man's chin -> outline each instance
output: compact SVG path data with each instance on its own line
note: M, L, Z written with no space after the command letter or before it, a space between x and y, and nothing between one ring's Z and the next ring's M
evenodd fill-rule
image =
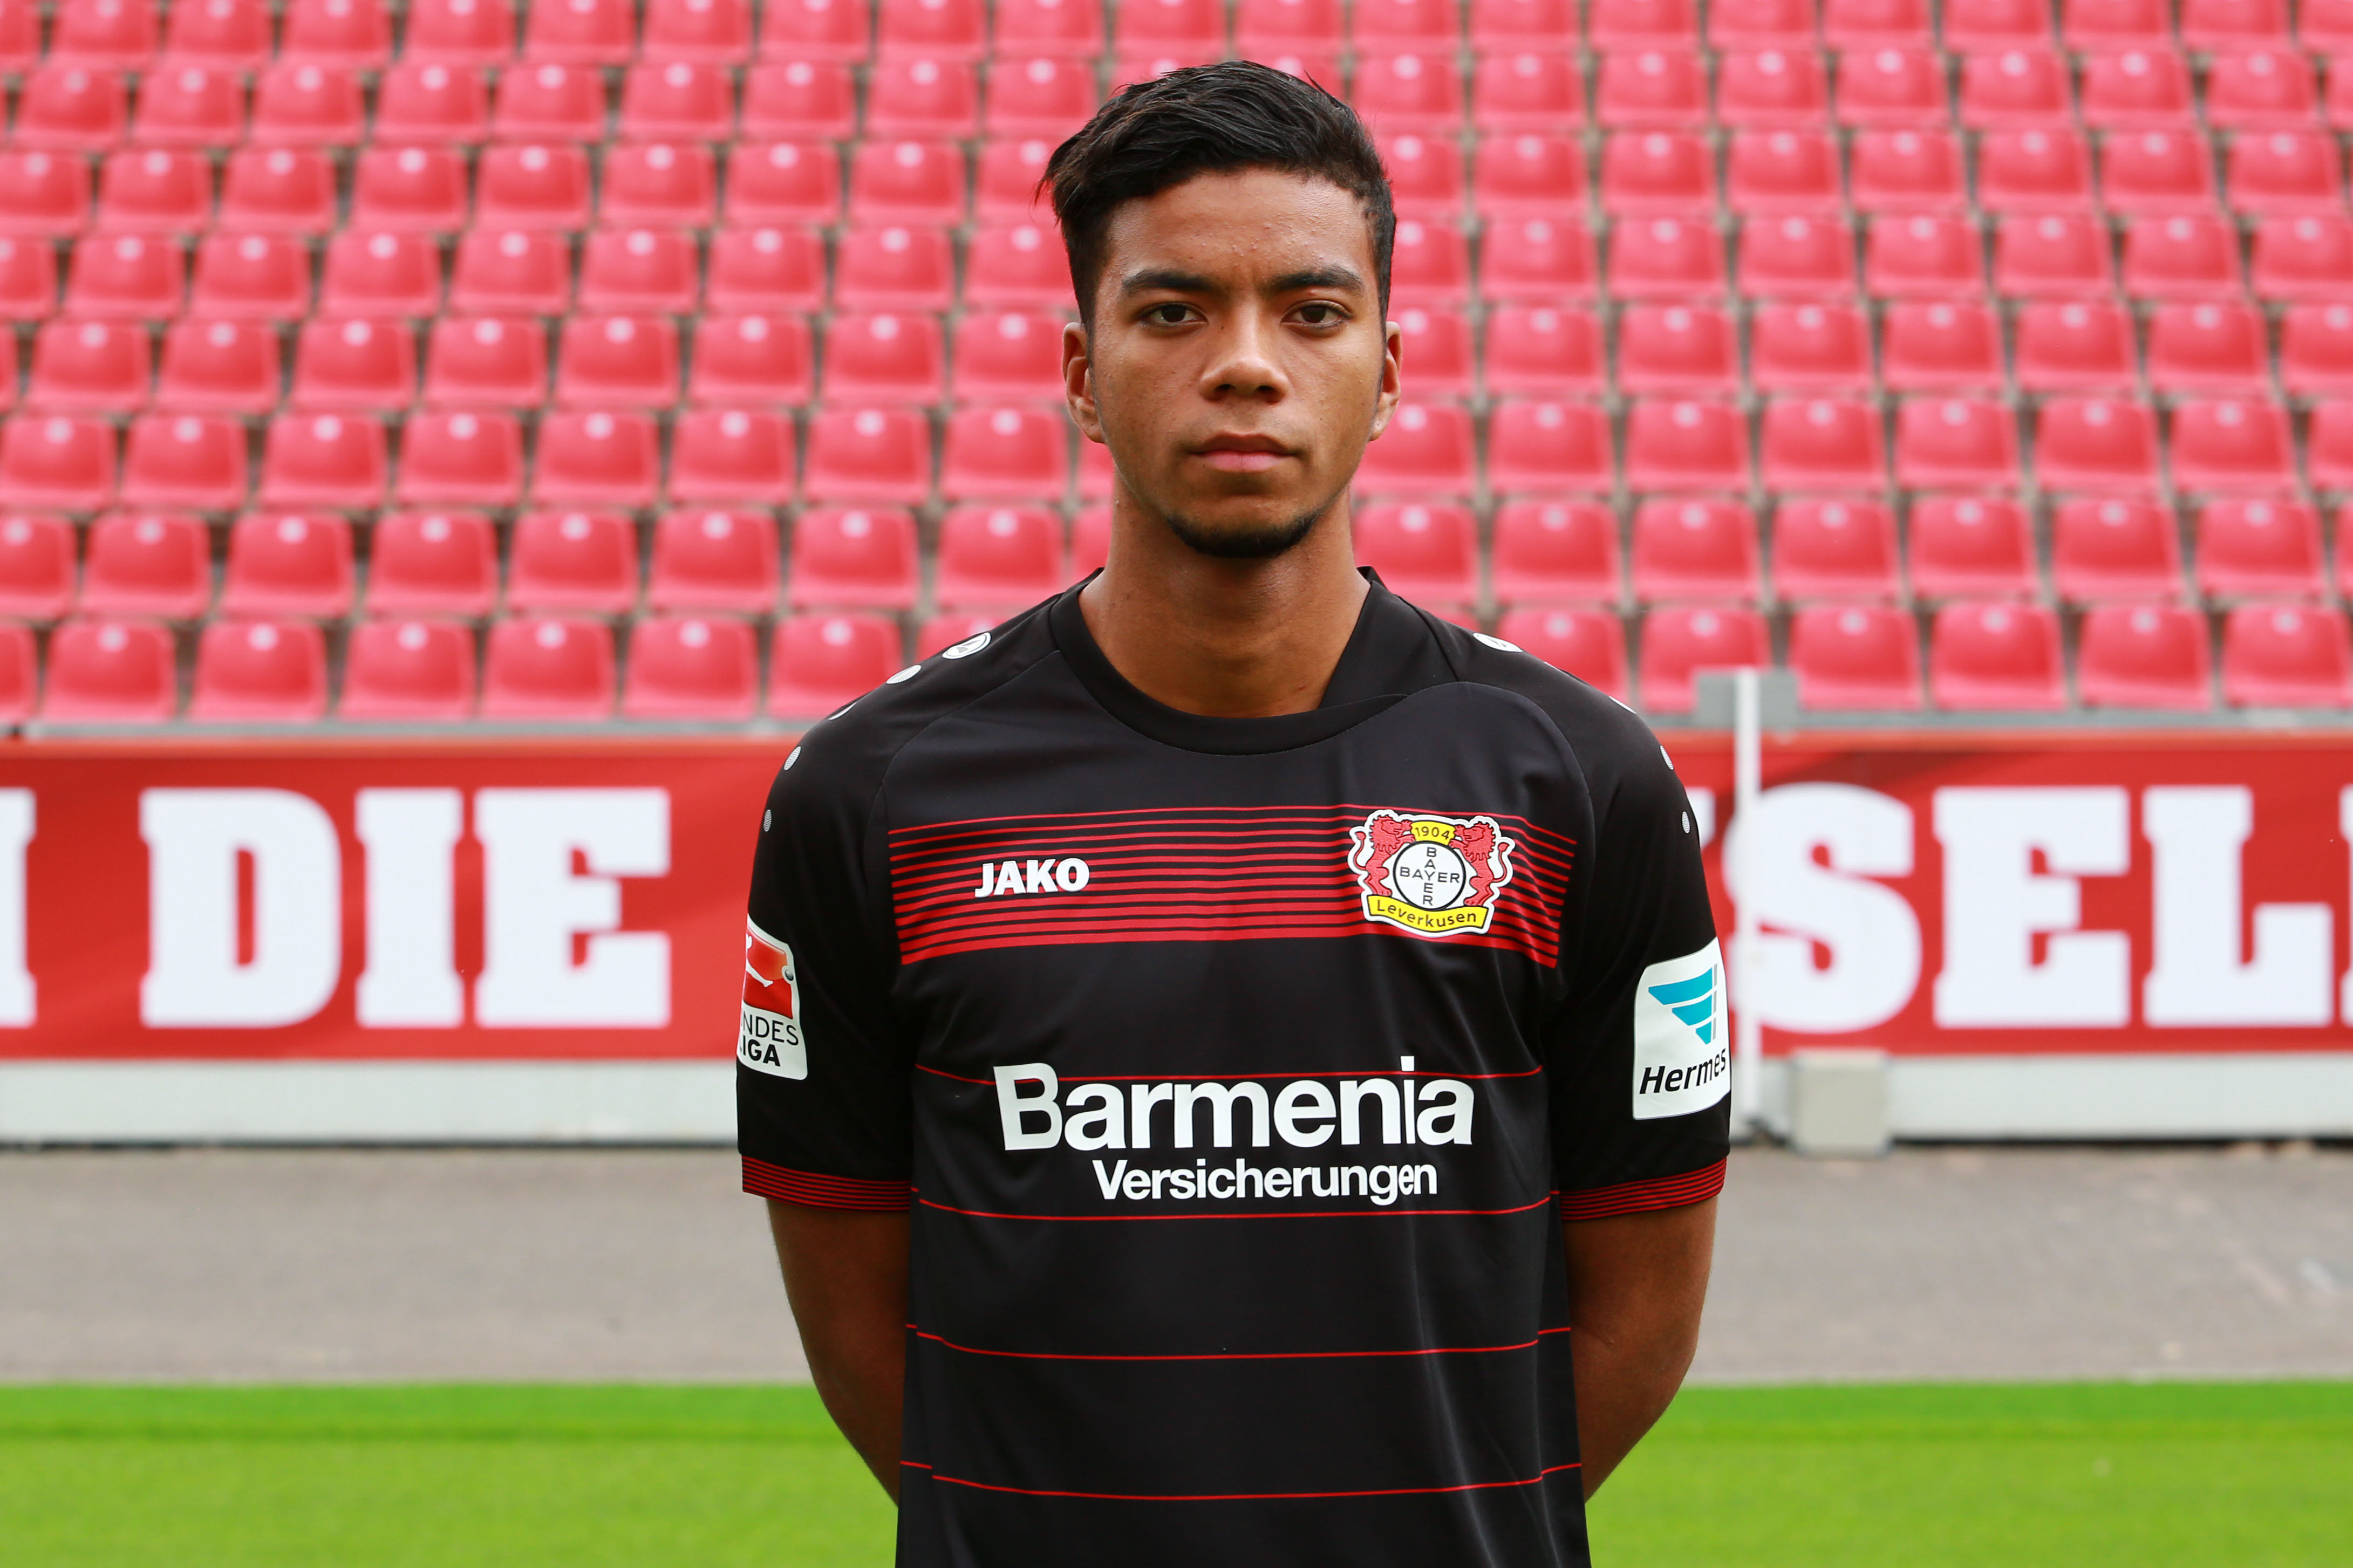
M1210 558L1230 560L1264 560L1282 555L1302 542L1330 509L1329 503L1293 515L1259 518L1205 520L1174 510L1164 514L1164 521L1174 536L1193 552Z

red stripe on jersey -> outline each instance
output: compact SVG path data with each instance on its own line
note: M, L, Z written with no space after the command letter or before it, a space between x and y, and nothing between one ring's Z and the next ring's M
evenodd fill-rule
M1081 1500L1146 1502L1188 1502L1249 1500L1308 1500L1396 1496L1420 1496L1535 1486L1555 1474L1580 1469L1578 1462L1547 1467L1531 1478L1432 1487L1372 1489L1347 1490L1204 1494L1126 1494L1062 1489L1027 1489L987 1483L941 1474L929 1466L903 1460L906 1467L929 1470L934 1481L998 1493Z
M1123 1223L1182 1220L1266 1219L1272 1220L1352 1217L1484 1216L1518 1215L1555 1202L1553 1194L1534 1203L1502 1208L1409 1209L1387 1207L1341 1211L1229 1211L1128 1215L1121 1214L1071 1215L1017 1214L961 1208L918 1196L914 1201L925 1207L972 1217L1049 1223Z
M806 1206L868 1212L903 1212L910 1208L913 1192L913 1183L844 1177L793 1170L746 1155L743 1157L743 1189L747 1193Z
M1637 1181L1577 1193L1560 1194L1561 1217L1566 1221L1585 1220L1693 1205L1715 1196L1724 1185L1727 1162L1721 1160L1708 1167L1677 1175Z
M993 1350L961 1345L927 1331L916 1331L918 1338L962 1353L1000 1358L1081 1362L1155 1363L1420 1357L1440 1355L1501 1353L1525 1351L1537 1347L1539 1339L1505 1345L1353 1351L1316 1351L1144 1355L1092 1354ZM1540 1331L1544 1332L1568 1331L1565 1330Z

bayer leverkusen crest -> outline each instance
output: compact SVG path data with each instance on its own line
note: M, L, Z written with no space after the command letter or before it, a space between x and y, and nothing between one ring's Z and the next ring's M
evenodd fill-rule
M1486 931L1495 899L1511 879L1515 842L1489 816L1461 818L1384 809L1373 811L1362 826L1352 827L1348 865L1360 882L1364 916L1422 936L1440 937L1461 931Z

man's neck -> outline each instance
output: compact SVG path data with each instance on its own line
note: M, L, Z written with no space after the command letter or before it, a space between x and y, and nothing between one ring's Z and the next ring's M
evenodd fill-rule
M1196 552L1123 494L1115 502L1113 535L1106 570L1081 594L1081 607L1089 630L1113 668L1140 691L1172 709L1213 717L1266 717L1310 710L1317 707L1356 626L1368 585L1353 563L1346 496L1343 495L1301 542L1276 557L1250 560L1215 559Z

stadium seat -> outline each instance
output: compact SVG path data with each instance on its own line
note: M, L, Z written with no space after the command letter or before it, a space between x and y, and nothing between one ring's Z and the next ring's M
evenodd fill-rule
M310 236L322 235L335 226L336 183L333 167L325 152L311 149L248 147L232 153L225 166L218 218L222 227L253 232Z
M1732 139L1725 176L1727 205L1746 216L1788 212L1813 213L1836 209L1840 195L1839 163L1836 144L1826 133L1778 131L1737 132Z
M133 323L59 320L46 323L35 338L31 373L26 395L26 407L44 412L129 414L145 406L150 398L152 365L149 335Z
M1425 137L1413 133L1376 137L1377 145L1390 179L1394 204L1398 216L1449 222L1462 213L1465 195L1463 166L1460 150L1451 137ZM1482 208L1491 216L1495 209ZM1488 199L1482 189L1482 204Z
M2317 403L2311 408L2306 436L2307 479L2315 488L2334 490L2353 489L2353 401L2338 399ZM5 458L0 457L0 469L5 469Z
M2255 234L2251 268L2253 288L2259 296L2270 300L2335 300L2353 290L2353 217L2308 216L2262 222ZM2341 73L2353 81L2353 71Z
M2169 602L2181 598L2183 586L2181 557L2175 519L2169 509L2147 500L2079 499L2060 503L2052 511L2052 563L2055 586L2062 599L2076 604L2104 601Z
M2071 300L2028 303L2017 313L2014 329L2016 373L2021 388L2031 393L2106 391L2129 392L2136 384L2131 320L2120 307L2104 302Z
M603 314L686 314L693 310L698 288L696 247L687 234L638 229L621 231L607 229L591 233L584 245L578 288L578 304L583 310Z
M1461 9L1454 0L1358 0L1351 8L1350 38L1360 53L1377 53L1387 49L1436 47L1452 47L1462 30Z
M2045 0L1948 0L1942 19L1942 37L1947 47L1959 51L1975 51L2041 45L2048 41L2053 29L2051 10Z
M111 513L97 520L90 528L79 608L88 614L185 620L201 616L214 595L208 540L200 519L178 512L125 512Z
M60 416L11 419L0 434L0 507L47 509L79 513L99 510L112 498L116 487L115 440L112 429L98 419Z
M732 75L723 67L675 59L663 63L642 63L629 67L624 78L617 128L623 137L638 140L719 142L729 138L733 129L734 107Z
M1624 626L1618 615L1607 609L1577 609L1563 607L1531 607L1506 612L1496 629L1501 638L1577 678L1623 703L1630 698Z
M995 8L993 44L998 56L1091 59L1102 54L1105 46L1104 19L1100 6L1070 4L1065 0L1005 0Z
M1703 669L1767 666L1772 662L1767 631L1763 618L1754 611L1725 608L1653 608L1644 616L1641 635L1641 708L1648 713L1688 714L1695 705L1694 677Z
M2103 49L2085 58L2079 89L2079 109L2086 123L2094 129L2111 132L2157 129L2189 131L2195 129L2196 93L2186 60L2160 43L2153 48Z
M2101 187L2104 202L2111 212L2133 216L2204 214L2216 201L2211 154L2202 137L2193 131L2154 130L2109 137L2102 152Z
M420 63L407 59L385 71L379 79L375 133L379 140L396 143L431 146L473 145L485 140L491 130L490 100L485 72L447 63Z
M1704 140L1697 134L1653 132L1641 133L1621 132L1609 136L1604 145L1600 178L1601 205L1612 214L1631 216L1656 215L1704 218L1713 210L1715 194L1715 161ZM1496 213L1486 180L1482 182L1482 212Z
M1873 384L1869 331L1863 314L1849 307L1811 303L1758 306L1749 319L1750 376L1762 393L1869 393Z
M1593 109L1595 118L1606 130L1699 130L1707 126L1709 96L1706 70L1695 49L1651 49L1609 51L1600 58ZM1360 64L1358 94L1363 95L1364 68Z
M300 336L290 407L299 410L334 410L390 415L404 410L416 399L417 389L415 336L406 325L322 315L306 321Z
M54 58L24 75L18 97L14 140L21 147L67 153L93 153L111 147L123 138L127 117L124 80L117 72Z
M813 311L821 305L827 279L824 243L813 231L798 228L761 227L721 230L712 237L705 284L705 304L710 309L725 311Z
M1619 383L1630 394L1677 394L1711 396L1733 396L1739 391L1737 343L1730 316L1721 310L1678 305L1663 307L1635 305L1620 316L1618 334Z
M653 61L678 59L736 65L751 58L753 40L753 8L747 0L649 0L644 10L641 57Z
M62 624L50 638L46 679L39 711L40 719L52 723L145 724L167 721L177 711L179 696L174 640L168 629L149 622L105 619L78 619Z
M2248 306L2204 303L2161 305L2149 316L2147 329L2147 369L2150 385L2160 394L2209 393L2258 395L2268 386L2269 371L2264 323L2260 314Z
M259 494L262 506L290 509L322 508L363 510L380 505L388 478L385 427L371 420L323 414L280 418L270 425Z
M954 395L959 400L1062 402L1061 371L1062 323L1056 318L1016 312L971 312L961 318L955 335Z
M38 661L32 629L25 626L0 626L0 723L20 724L31 716L38 693Z
M1488 449L1488 479L1491 491L1502 495L1608 492L1613 482L1609 423L1606 412L1596 405L1572 402L1512 400L1497 404L1491 413Z
M1800 610L1790 619L1789 658L1801 705L1810 710L1917 711L1922 706L1917 626L1909 612L1884 607L1816 605Z
M849 210L856 222L873 225L949 225L963 221L966 201L965 165L962 152L950 143L909 141L860 142L851 155Z
M2042 485L2058 490L2136 495L2155 493L2158 487L2158 439L2154 412L2137 403L2098 397L2058 399L2044 403L2037 417L2036 468Z
M1588 16L1588 36L1596 48L1620 48L1695 44L1699 35L1697 9L1689 0L1630 0L1593 13Z
M1010 610L1024 607L1053 595L1065 585L1063 530L1059 516L1047 509L998 506L954 508L942 520L933 598L940 608Z
M1006 138L1045 137L1059 142L1084 124L1099 102L1092 62L1041 54L1024 58L1001 58L990 71L986 128L991 136ZM1093 6L1057 5L1057 11L1076 16L1093 16L1100 26L1100 16Z
M68 315L123 320L162 321L181 312L185 296L185 268L182 253L171 238L128 235L114 237L91 237L74 247L64 305Z
M371 532L365 607L375 616L454 616L478 617L488 615L498 596L499 578L495 537L490 518L474 511L396 511L381 517Z
M953 250L947 232L940 229L893 225L879 227L851 226L839 240L834 295L837 308L854 310L945 311L954 304L955 279Z
M75 593L76 560L75 531L69 520L51 514L12 512L0 519L0 615L13 621L51 621L65 614Z
M260 73L254 85L248 141L255 145L347 148L364 140L366 122L364 100L356 71L308 64L279 64Z
M169 14L163 51L170 64L199 62L248 70L260 67L271 55L271 9L260 0L205 0L200 4L174 5Z
M2348 638L2344 615L2334 609L2284 605L2243 605L2231 611L2224 623L2221 683L2226 701L2240 707L2353 708L2353 638Z
M335 66L353 70L382 68L389 60L392 45L392 21L389 8L375 0L288 0L280 17L280 58L288 61Z
M1238 51L1242 58L1257 59L1269 53L1301 52L1337 55L1345 35L1342 7L1335 0L1240 0L1235 10L1233 31Z
M1471 91L1471 112L1474 126L1489 135L1522 132L1552 133L1576 130L1585 119L1583 80L1575 57L1560 48L1561 38L1553 38L1535 48L1484 53L1477 57Z
M1978 130L2036 128L2064 129L2069 124L2072 91L2065 58L2052 48L2037 47L1979 51L1963 57L1958 116L1965 126Z
M813 349L807 323L797 315L750 314L739 316L706 314L696 323L688 397L697 406L779 407L802 405L811 397Z
M2320 100L2310 64L2284 48L2234 49L2216 56L2209 75L2205 106L2209 123L2219 130L2240 132L2303 128L2312 122Z
M944 350L938 321L931 315L888 312L870 315L836 315L827 336L823 393L828 399L885 400L913 404L932 404L943 395Z
M1998 320L1985 305L1972 300L1926 302L1910 300L1888 305L1882 319L1882 373L1890 392L1999 394L2003 384L2001 339Z
M976 59L985 53L987 19L986 7L976 0L880 0L878 21L879 50L885 58L911 54L958 59Z
M646 595L649 606L658 611L767 615L776 606L779 580L779 553L776 521L766 510L681 510L667 512L656 522Z
M796 457L794 427L789 418L770 411L696 409L675 416L672 430L668 492L674 501L691 503L736 502L780 506L789 503L794 492Z
M353 600L353 549L350 524L337 516L297 513L255 513L240 518L230 531L227 565L218 609L224 616L339 619L350 612Z
M1484 328L1483 373L1489 394L1498 396L1556 396L1567 394L1599 395L1605 390L1606 364L1600 323L1592 310L1546 307L1498 306L1488 310Z
M339 717L357 721L456 722L471 716L475 694L475 644L471 628L444 621L371 621L355 626L348 638Z
M2016 502L1998 499L1931 496L1915 500L1909 518L1908 572L1915 591L1926 599L2033 597L2040 589L2028 516Z
M402 504L509 507L520 502L522 488L522 424L513 416L492 413L434 413L416 414L405 423L403 458L397 498Z
M1775 37L1767 47L1735 49L1718 55L1716 99L1718 119L1728 126L1745 130L1827 128L1830 113L1830 92L1824 65L1807 42Z
M1838 57L1836 103L1839 120L1849 126L1873 128L1943 123L1947 117L1945 74L1935 54L1924 47L1892 46L1847 49Z
M279 335L268 325L254 321L186 317L173 324L165 334L155 400L158 408L173 412L221 413L258 416L276 407L281 394Z
M2242 215L2269 216L2341 212L2345 205L2344 167L2334 140L2315 128L2302 132L2276 131L2238 137L2230 147L2227 162L2227 192L2231 205Z
M862 61L869 53L871 18L866 0L774 0L763 8L760 47L764 57L839 62Z
M963 301L968 307L1002 310L1070 310L1075 303L1065 256L1051 229L1032 225L983 226L977 229L967 246Z
M121 500L132 506L187 508L207 511L232 510L243 503L248 486L246 435L240 422L222 417L188 415L146 415L133 422L126 437L121 489Z
M1367 448L1357 476L1357 487L1366 494L1410 496L1468 496L1475 489L1475 450L1472 426L1468 411L1451 405L1408 402L1399 404L1386 430Z
M476 173L476 233L502 230L575 230L586 226L590 207L590 174L586 153L579 147L533 144L516 147L490 147L481 153Z
M1772 490L1878 492L1886 488L1886 459L1880 416L1873 405L1860 399L1794 398L1773 400L1764 410L1759 431L1759 461L1764 484Z
M1468 507L1451 504L1391 503L1368 506L1356 511L1351 522L1356 563L1375 569L1388 588L1408 599L1431 608L1468 608L1479 599L1478 534L1476 522Z
M533 618L504 619L491 626L484 663L480 712L484 719L515 721L596 721L609 717L615 703L615 659L611 629L601 622L582 618Z
M1063 411L1020 405L959 408L947 420L940 477L941 496L949 500L1060 500L1068 483L1069 418Z
M1626 300L1705 302L1719 300L1726 289L1723 240L1710 222L1688 217L1656 217L1616 223L1610 234L1609 264L1612 293Z
M1490 563L1492 596L1501 605L1590 603L1614 605L1623 600L1617 519L1607 506L1594 502L1517 500L1502 503L1494 516Z
M679 400L681 370L676 328L670 321L659 317L574 315L563 326L554 392L556 405L569 409L596 408L650 410L670 406Z
M2159 0L2067 0L2062 32L2069 47L2095 55L2134 47L2170 47L2172 37L2170 9Z
M456 66L481 66L503 63L514 55L515 43L512 11L490 0L412 0L407 7L403 55L406 61L438 62ZM846 12L849 7L842 5L835 9Z
M797 616L779 622L773 641L767 705L770 715L782 719L812 719L828 715L881 684L902 664L900 637L896 624L877 616Z
M983 225L1050 225L1054 222L1050 205L1039 188L1054 142L1035 137L983 142L976 163L974 197L976 216Z
M1746 490L1748 483L1748 458L1746 422L1736 411L1722 404L1658 399L1637 399L1626 416L1625 480L1632 489L1674 490L1712 489Z
M324 640L319 626L305 622L243 619L217 621L206 626L199 637L187 718L194 722L269 724L316 722L325 715L328 693Z
M2001 221L1998 226L1993 286L2001 295L2016 298L2104 298L2113 290L2115 279L2105 224L2086 214L2046 214L2014 216Z
M1948 216L1916 216L1873 223L1868 233L1865 275L1870 290L1876 295L1895 298L1950 298L1982 294L1985 276L1978 236L1965 220Z
M820 408L809 420L804 491L811 500L915 505L928 499L931 472L931 435L923 415L905 409L852 405Z
M55 248L44 241L0 238L0 321L40 321L56 309L58 287Z
M1652 500L1642 502L1634 512L1631 532L1632 588L1636 599L1644 603L1676 600L1754 604L1760 596L1757 524L1748 508L1737 502L1689 500Z
M90 203L90 166L79 159L47 151L0 151L0 231L17 236L59 237L78 232L87 224Z
M2176 606L2096 605L2085 613L2079 633L2076 663L2077 689L2085 706L2204 711L2212 706L2208 629L2203 614Z
M2197 515L2197 574L2200 590L2212 599L2283 598L2317 599L2326 593L2319 517L2316 509L2301 502L2268 500L2218 500L2201 508Z
M111 153L104 163L96 217L99 229L158 234L189 234L208 226L213 202L211 169L201 153L153 149Z
M2218 216L2181 215L2133 224L2126 229L2122 278L2126 290L2137 297L2158 299L2236 299L2241 289L2238 241L2233 226Z
M2296 480L2295 444L2285 410L2263 398L2217 398L2184 404L2172 413L2169 446L2172 483L2178 490L2280 493L2293 489Z
M439 310L443 293L443 270L438 246L425 235L377 233L346 229L328 242L320 307L343 315L426 317ZM249 291L274 320L300 315L308 305L308 258L290 242L247 236L235 241L241 252L264 244L280 247L288 279L274 296L259 287ZM195 288L195 306L206 308L206 272L200 258Z
M709 227L717 208L716 162L709 146L665 142L612 147L605 156L599 211L601 222L609 227L667 226L691 228Z
M758 706L758 655L754 628L741 621L694 616L659 616L638 621L631 630L627 677L621 700L622 714L630 719L665 721L739 721L752 718Z
M550 414L540 425L531 494L539 504L646 507L655 502L659 476L658 437L653 420L640 414L602 410Z
M1782 501L1774 517L1772 545L1773 576L1778 596L1796 601L1842 600L1893 601L1900 596L1895 528L1887 507L1872 501L1801 499Z
M2011 604L1951 604L1937 612L1932 626L1929 686L1936 707L1953 710L2055 711L2066 708L2057 617L2041 606Z
M1451 225L1428 224L1409 219L1398 224L1392 263L1392 300L1400 306L1443 309L1460 308L1468 301L1470 291L1469 251L1465 236ZM1500 227L1519 228L1531 226L1513 225L1490 227L1491 236ZM1584 292L1591 292L1591 279L1588 271Z
M1755 299L1846 300L1854 296L1856 284L1852 232L1842 221L1813 216L1789 216L1744 223L1739 237L1738 268L1744 292Z
M1812 45L1817 28L1812 0L1725 0L1709 7L1708 32L1710 42L1721 50L1762 46Z
M436 321L429 339L426 377L422 395L425 406L438 408L506 409L537 408L547 397L548 365L544 328L533 320L447 316Z
M793 530L789 594L794 608L829 607L905 611L913 607L917 592L918 555L913 515L894 509L849 509L815 508L800 512Z
M2353 306L2303 304L2288 307L2282 321L2279 357L2281 381L2291 395L2309 395L2353 392Z
M929 138L955 141L975 139L979 130L979 94L976 70L970 64L920 55L883 58L869 68L865 132L869 136Z
M1405 388L1415 397L1430 399L1466 396L1473 391L1474 354L1470 321L1461 312L1408 307L1393 310L1392 321L1399 328Z
M507 585L509 608L617 616L628 612L638 594L636 528L626 515L611 511L528 511L514 523Z
M634 51L636 39L635 8L620 0L566 0L566 4L534 6L531 11L523 47L524 58L605 67L626 65Z
M805 59L762 63L744 74L739 131L747 141L780 141L805 143L849 140L854 131L856 105L854 80L849 64Z
M792 142L776 142L761 144L743 141L730 152L727 166L727 216L731 225L826 225L839 220L843 200L839 162L831 148Z
M1569 218L1531 218L1487 225L1482 235L1482 291L1490 302L1541 304L1588 300L1597 292L1599 269L1595 238L1583 224ZM1442 305L1459 301L1468 282L1467 258L1455 265L1451 258L1463 256L1461 236L1450 228L1428 228L1434 240L1425 253L1431 258L1447 257L1449 260L1417 274L1418 289L1406 291L1407 274L1401 265L1398 280L1401 298L1418 298L1421 302ZM1434 280L1442 269L1458 280L1452 290ZM1679 236L1684 226L1665 219ZM1407 226L1399 224L1400 240Z

